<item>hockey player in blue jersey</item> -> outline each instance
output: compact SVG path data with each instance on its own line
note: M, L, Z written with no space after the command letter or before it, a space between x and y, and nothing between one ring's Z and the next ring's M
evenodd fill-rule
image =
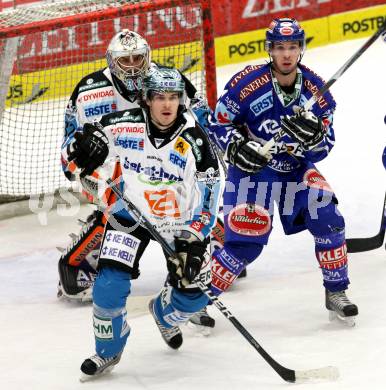
M211 263L208 249L211 230L216 221L220 187L220 176L217 158L205 133L185 106L185 84L180 74L176 69L153 68L144 80L144 107L120 111L104 116L98 124L86 124L82 132L78 132L68 151L68 161L81 169L81 176L88 175L104 163L107 156L114 158L118 155L122 173L121 178L125 193L162 236L174 247L180 259L167 258L168 277L162 290L150 303L149 309L165 342L173 349L178 349L183 341L179 325L189 320L192 315L206 306L208 299L194 283L196 276L207 285L211 279ZM93 289L93 313L96 354L83 362L81 369L86 378L98 376L118 363L130 332L126 319L126 299L130 295L131 281L139 276L139 263L143 253L151 238L150 232L140 225L123 209L116 202L108 218L101 245L98 264L99 271ZM158 261L164 262L161 250Z
M345 292L349 284L345 238L345 222L337 207L337 198L324 177L316 168L315 163L327 157L334 144L333 115L336 105L332 95L328 92L318 99L310 111L303 111L300 107L325 84L322 79L307 67L300 63L305 49L305 33L296 20L287 18L274 19L266 33L266 49L270 57L270 62L264 65L248 66L231 78L218 101L211 122L210 130L214 139L224 153L230 165L223 199L225 220L225 237L224 248L213 253L212 289L218 295L228 288L246 266L258 258L268 241L272 228L274 202L278 205L279 216L286 234L293 234L307 229L313 237L315 244L315 255L322 272L325 291L325 304L332 318L338 317L350 325L354 325L358 309L347 297ZM281 126L287 134L268 152L264 153L261 147L279 131Z

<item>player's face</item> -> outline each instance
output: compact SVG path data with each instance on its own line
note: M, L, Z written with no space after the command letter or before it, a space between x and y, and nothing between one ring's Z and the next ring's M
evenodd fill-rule
M180 101L180 97L178 93L172 92L160 93L162 94L154 93L152 98L147 100L147 103L149 107L151 119L158 125L162 128L166 128L172 125L176 119L179 105Z
M299 42L275 42L270 52L274 66L283 74L290 74L296 69L299 57L301 53L301 48Z

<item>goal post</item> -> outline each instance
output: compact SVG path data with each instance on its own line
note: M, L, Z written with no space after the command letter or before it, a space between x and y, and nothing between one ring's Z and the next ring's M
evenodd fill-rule
M216 100L216 73L210 0L68 0L0 12L0 199L54 192L69 185L61 170L60 157L60 148L64 131L64 119L66 104L77 83L86 75L107 66L105 55L107 45L115 33L125 28L138 32L148 41L151 48L153 61L180 69L202 95L206 96L210 106L214 107Z

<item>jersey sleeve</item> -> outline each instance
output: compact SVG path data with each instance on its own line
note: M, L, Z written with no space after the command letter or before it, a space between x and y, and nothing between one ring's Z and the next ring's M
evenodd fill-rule
M220 197L220 172L217 158L206 134L202 129L197 126L186 130L182 133L182 137L190 144L193 157L193 165L191 174L193 178L193 186L192 191L195 192L195 201L193 207L191 219L186 222L185 229L194 234L202 240L209 236L212 229L216 222Z
M312 107L311 110L314 114L322 120L325 130L325 136L322 142L316 147L313 150L304 152L304 158L315 163L324 159L329 153L333 147L335 142L335 134L333 124L333 118L336 107L336 103L330 91L328 89L323 95L319 97ZM301 65L301 69L305 72L305 78L304 82L305 88L310 93L317 94L320 90L325 85L325 81L316 73L304 65ZM308 95L306 99L309 99Z
M68 152L68 148L71 143L74 139L74 134L82 129L84 124L81 120L78 112L77 101L78 96L79 92L79 83L74 90L69 100L65 111L64 126L64 135L62 144L61 149L61 158L62 168L66 177L71 180L72 176L71 172L69 171Z
M236 90L232 85L230 80L227 84L222 94L218 100L214 112L209 118L209 135L223 153L225 153L230 142L236 138L242 138L242 129L245 123L244 116Z
M324 138L322 142L316 147L310 151L304 152L305 158L310 161L315 163L320 161L324 159L329 153L333 147L335 142L335 135L333 127L333 109L330 109L319 115L324 125L326 133Z
M64 120L64 135L61 150L61 157L62 165L65 175L71 180L72 178L69 172L68 165L68 151L69 147L74 140L74 136L77 131L83 131L83 127L85 123L92 123L99 120L104 115L116 111L116 101L113 88L110 80L105 74L105 68L88 75L81 79L75 88L67 104Z

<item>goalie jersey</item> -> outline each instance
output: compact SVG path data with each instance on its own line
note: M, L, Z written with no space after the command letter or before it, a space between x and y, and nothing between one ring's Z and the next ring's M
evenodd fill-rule
M178 116L172 132L165 137L149 129L149 121L145 110L139 108L114 113L103 117L100 123L109 139L110 157L117 156L120 162L123 186L126 194L135 205L166 239L172 240L175 232L182 230L188 230L201 239L208 237L216 220L220 190L220 175L217 159L204 131L197 125L192 115L186 112ZM121 217L131 218L125 211L116 209ZM119 208L119 201L114 206Z

